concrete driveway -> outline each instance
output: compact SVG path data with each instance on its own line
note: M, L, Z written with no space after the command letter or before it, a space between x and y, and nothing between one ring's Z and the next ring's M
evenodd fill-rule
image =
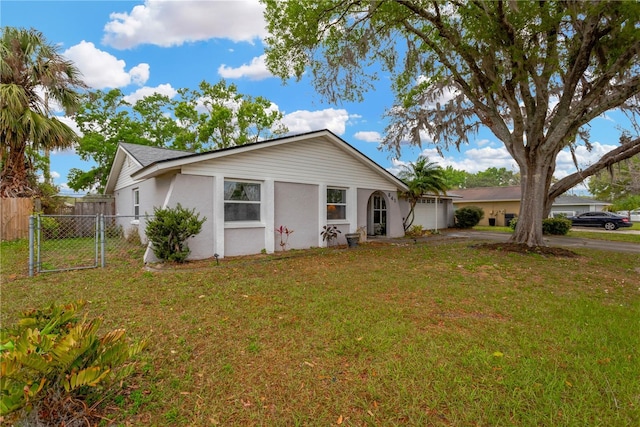
M604 250L627 253L635 253L640 254L640 233L634 230L627 230L627 233L635 234L638 233L638 243L621 242L617 242L605 240L577 238L562 236L545 236L544 239L549 246L554 246L568 248L587 248ZM482 240L505 242L510 238L511 234L494 232L467 230L451 230L445 234L450 237L457 237ZM618 233L623 230L617 230L615 231L610 231L610 233ZM586 228L585 231L593 231L592 229Z

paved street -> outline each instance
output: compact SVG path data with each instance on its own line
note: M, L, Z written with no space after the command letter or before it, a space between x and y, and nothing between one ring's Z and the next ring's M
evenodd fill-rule
M640 254L640 232L633 230L618 230L607 232L612 233L638 234L638 243L618 242L605 240L577 238L562 236L545 236L545 240L549 246L555 246L567 248L578 248L583 247L629 253L636 253ZM511 235L507 233L461 230L454 230L447 232L447 236L452 237L458 237L497 241L507 241ZM585 229L585 231L593 231L593 229Z

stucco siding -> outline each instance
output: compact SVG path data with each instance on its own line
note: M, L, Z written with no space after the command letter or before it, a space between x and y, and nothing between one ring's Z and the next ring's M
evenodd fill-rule
M225 230L224 247L224 256L234 256L254 254L258 254L264 249L266 249L264 227L258 227L254 228L228 228Z
M263 179L268 178L281 182L291 182L307 184L314 184L321 182L331 186L374 188L386 191L397 191L396 187L381 175L375 173L372 169L333 144L322 139L310 139L306 141L298 141L282 145L278 145L244 153L240 156L232 155L184 166L181 171L186 174L206 175L221 174L228 178L253 179Z
M214 242L215 236L214 231L215 219L213 213L213 177L189 176L178 174L173 178L164 208L175 208L179 202L183 208L190 209L195 209L195 212L199 214L201 219L207 217L199 234L188 240L188 244L191 251L188 259L200 259L212 257L214 252Z
M318 245L318 236L320 232L320 221L318 213L319 185L300 184L275 182L275 197L274 204L275 208L274 223L275 230L282 226L295 231L289 236L287 249L301 249ZM275 251L282 250L280 243L280 235L274 231L275 235Z

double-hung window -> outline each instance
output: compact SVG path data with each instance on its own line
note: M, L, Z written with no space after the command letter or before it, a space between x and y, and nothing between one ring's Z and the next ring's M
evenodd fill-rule
M225 222L247 221L261 221L261 184L254 182L230 181L225 180L224 185L224 218Z
M346 220L346 215L347 205L346 190L337 188L327 188L327 220Z

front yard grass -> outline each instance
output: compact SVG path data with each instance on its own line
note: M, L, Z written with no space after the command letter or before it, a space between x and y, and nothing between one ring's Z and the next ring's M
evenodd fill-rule
M422 243L363 245L356 249L317 249L279 254L196 262L146 271L140 263L115 263L105 269L42 274L31 279L5 263L27 254L19 243L2 244L1 324L13 322L22 309L85 298L91 315L104 316L104 329L124 327L131 336L148 338L149 345L140 358L140 369L120 394L108 397L100 407L115 425L239 425L291 426L488 425L619 426L640 425L640 263L636 255L581 249L575 259L501 253L472 248L473 241L434 241Z

